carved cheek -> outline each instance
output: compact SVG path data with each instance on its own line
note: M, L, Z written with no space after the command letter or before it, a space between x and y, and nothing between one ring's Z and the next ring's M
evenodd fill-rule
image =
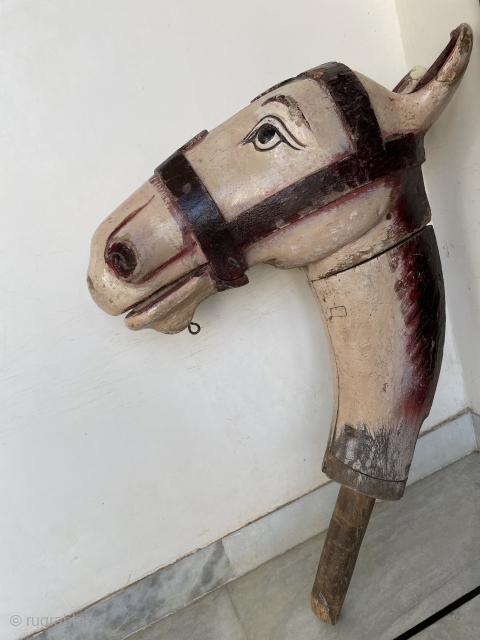
M299 267L325 258L336 253L343 247L350 244L365 234L381 221L385 221L385 214L389 209L392 186L381 180L358 191L354 196L350 195L340 199L302 219L255 243L247 249L246 255L249 266L264 262L268 262L280 268L288 268Z

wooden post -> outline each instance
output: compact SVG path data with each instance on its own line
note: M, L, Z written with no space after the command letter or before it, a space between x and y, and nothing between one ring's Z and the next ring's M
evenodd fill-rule
M325 541L311 595L311 605L312 609L319 619L330 625L335 625L340 614L355 566L362 541L375 503L374 499L342 486L340 490Z

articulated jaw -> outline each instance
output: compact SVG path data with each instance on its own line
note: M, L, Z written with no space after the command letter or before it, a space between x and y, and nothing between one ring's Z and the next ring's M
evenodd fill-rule
M281 268L313 266L315 277L324 277L358 264L401 242L427 224L430 214L419 167L424 160L422 137L448 103L464 73L471 52L472 36L469 25L461 25L453 34L449 45L429 71L412 70L394 93L337 63L326 64L272 89L257 98L241 112L209 133L203 132L156 169L154 176L145 183L100 226L93 239L88 281L93 299L105 312L115 315L127 313L125 323L131 329L153 328L164 333L177 333L188 326L199 303L216 292L247 284L246 270L253 265L266 262Z

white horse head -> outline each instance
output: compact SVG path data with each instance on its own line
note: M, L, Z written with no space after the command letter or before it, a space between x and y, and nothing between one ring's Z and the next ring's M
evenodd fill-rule
M331 62L279 84L252 101L250 105L209 133L202 132L157 168L154 174L101 224L93 237L88 279L90 291L96 303L111 315L127 313L126 326L134 330L149 327L165 333L175 333L187 328L199 303L215 292L247 284L246 270L257 263L268 263L280 268L309 267L319 277L334 274L389 249L422 228L431 219L420 167L424 159L423 136L451 99L468 64L472 45L472 31L465 23L454 31L447 47L428 71L416 67L391 91L340 64Z

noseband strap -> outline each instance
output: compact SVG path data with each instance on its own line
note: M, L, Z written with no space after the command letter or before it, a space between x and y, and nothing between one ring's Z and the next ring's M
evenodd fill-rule
M226 220L186 157L185 152L190 143L175 153L155 170L177 203L199 243L216 276L228 287L242 286L248 282L245 273L247 266L244 253L246 247L322 208L341 197L397 171L419 165L425 161L423 137L416 137L412 134L397 136L384 140L367 92L355 74L346 65L332 62L303 73L289 83L311 77L328 91L351 138L354 152L283 189L250 208L231 221Z
M174 198L187 220L215 274L220 280L233 281L243 277L247 267L243 254L236 247L235 240L230 231L228 223L219 210L213 199L194 170L181 149L174 154L156 170L163 182ZM248 280L238 284L247 284Z

